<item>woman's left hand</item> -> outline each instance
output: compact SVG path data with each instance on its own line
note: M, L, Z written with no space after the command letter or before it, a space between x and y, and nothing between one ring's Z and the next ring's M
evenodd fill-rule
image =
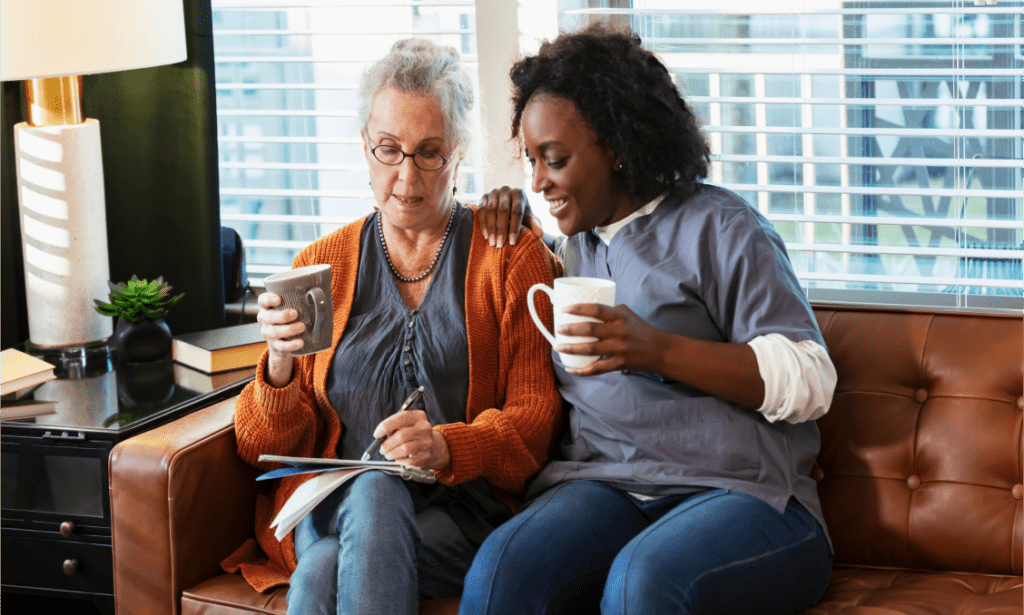
M593 375L622 370L640 371L660 373L662 368L662 342L664 335L624 305L612 306L591 303L571 305L564 309L566 313L594 318L601 321L563 325L557 332L565 335L595 337L596 341L578 343L560 344L554 349L559 352L588 356L602 357L583 368L566 368L569 372L578 375Z
M373 434L375 438L388 434L381 446L380 451L387 459L397 461L406 465L432 470L444 468L451 464L450 451L445 437L442 432L434 430L427 417L426 413L420 410L413 410L396 413L385 419L378 425Z

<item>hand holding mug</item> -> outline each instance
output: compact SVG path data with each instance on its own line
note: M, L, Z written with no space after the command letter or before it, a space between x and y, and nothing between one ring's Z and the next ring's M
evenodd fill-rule
M541 332L558 351L561 362L568 368L581 368L597 360L601 354L584 355L561 351L562 344L570 344L596 342L598 338L585 335L567 334L563 332L564 326L579 323L601 322L592 316L567 312L566 308L579 304L600 304L604 306L614 306L616 283L607 279L580 277L557 278L554 282L554 288L541 284L534 284L527 293L527 303L532 318ZM551 334L539 319L534 303L534 295L538 290L550 295L554 310L555 335Z
M265 279L267 291L259 297L258 302L261 308L257 318L261 325L261 333L268 343L270 354L267 376L273 386L284 386L291 378L292 357L315 353L331 347L333 328L333 313L331 297L331 268L326 263L297 268L270 276Z
M596 304L577 304L567 308L568 313L580 317L588 317L591 321L564 325L558 331L566 335L566 340L554 348L565 356L577 354L597 355L601 358L581 368L572 368L567 370L578 375L592 375L623 370L659 373L663 371L661 360L664 335L625 305L611 306ZM570 336L582 339L588 338L594 341L568 342Z

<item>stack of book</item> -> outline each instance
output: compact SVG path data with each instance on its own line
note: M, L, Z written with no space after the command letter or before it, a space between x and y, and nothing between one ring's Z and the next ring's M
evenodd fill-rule
M261 327L257 322L174 336L172 343L172 356L175 363L174 368L175 382L194 391L207 392L238 380L240 372L251 372L267 346L261 334Z
M21 392L28 393L37 385L55 378L53 365L13 348L0 351L0 395L5 396L0 401L0 420L16 419L56 413L56 401L38 401L17 394Z

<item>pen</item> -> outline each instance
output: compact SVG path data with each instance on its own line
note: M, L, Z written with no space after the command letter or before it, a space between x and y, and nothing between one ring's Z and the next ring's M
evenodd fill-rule
M361 457L361 461L368 461L372 455L376 452L387 437L387 433L386 435L376 438L369 446ZM403 412L409 409L422 395L424 387L420 386L407 398L398 411Z

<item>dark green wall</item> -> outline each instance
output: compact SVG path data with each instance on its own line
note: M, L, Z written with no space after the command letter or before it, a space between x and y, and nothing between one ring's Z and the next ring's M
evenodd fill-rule
M175 334L223 326L224 314L221 262L217 139L210 0L185 0L188 60L171 66L88 76L84 79L86 116L100 121L107 210L107 223L111 278L115 281L127 280L133 274L149 279L162 275L177 291L187 294L166 319ZM22 118L21 83L4 83L3 88L2 193L0 216L2 223L2 347L7 348L27 338L22 264L15 183L12 126Z

